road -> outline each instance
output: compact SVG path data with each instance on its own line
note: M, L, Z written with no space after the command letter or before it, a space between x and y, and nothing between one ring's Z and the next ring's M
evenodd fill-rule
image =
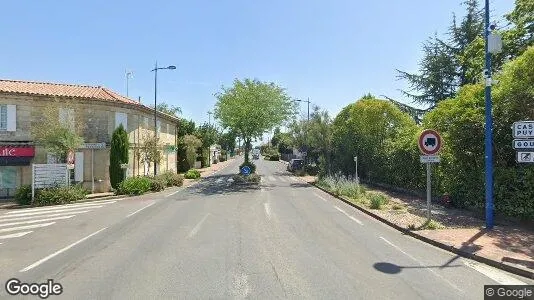
M17 278L24 282L45 282L49 278L62 285L64 293L51 299L280 299L483 299L483 285L488 284L530 284L534 282L451 254L402 234L290 175L279 162L256 161L263 182L256 188L231 186L228 180L243 160L238 158L226 168L188 188L176 188L149 195L66 206L0 211L0 280L4 283L10 278ZM2 288L0 298L13 299Z

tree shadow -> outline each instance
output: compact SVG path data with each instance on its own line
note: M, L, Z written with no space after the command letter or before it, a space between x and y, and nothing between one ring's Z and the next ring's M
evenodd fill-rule
M517 258L506 257L506 256L502 258L502 262L504 262L519 265L523 266L527 268L532 269L534 270L534 261L530 260L516 259Z
M443 268L443 266L400 266L392 263L384 262L378 262L373 265L374 268L378 271L388 274L398 274L404 269L424 269L439 268ZM446 266L449 267L462 267L462 265L449 265L451 266Z
M223 194L237 194L260 190L261 187L260 184L238 184L228 181L234 174L228 175L216 175L204 178L200 182L193 186L189 187L189 192L194 194L198 194L206 196L218 195Z

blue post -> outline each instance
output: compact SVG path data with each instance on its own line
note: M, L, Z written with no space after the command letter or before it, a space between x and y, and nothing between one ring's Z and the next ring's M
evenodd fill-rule
M485 0L485 27L484 31L485 41L485 106L485 169L485 186L486 208L486 229L492 229L494 224L493 215L493 160L492 137L493 124L492 123L492 111L491 88L492 81L491 80L491 55L489 52L488 38L490 31L489 8L489 0Z

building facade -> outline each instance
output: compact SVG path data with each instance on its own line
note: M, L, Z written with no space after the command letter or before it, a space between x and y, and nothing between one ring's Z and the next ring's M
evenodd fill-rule
M110 190L109 173L109 150L112 133L121 123L128 133L130 145L129 160L127 176L153 174L154 164L143 161L143 144L146 139L154 136L154 110L134 100L125 97L103 87L7 80L0 80L0 197L11 197L18 186L32 183L32 171L31 164L54 163L58 160L33 139L34 126L47 126L40 121L43 113L54 107L59 121L79 128L79 134L85 141L81 148L74 150L75 156L74 170L71 175L72 181L80 183L93 192L105 192ZM176 171L176 147L179 118L158 112L157 117L157 133L163 156L161 162L156 165L157 172Z

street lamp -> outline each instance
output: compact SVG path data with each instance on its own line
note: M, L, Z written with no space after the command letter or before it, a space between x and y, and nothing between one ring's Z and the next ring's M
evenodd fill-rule
M155 128L154 126L155 132L155 140L157 140L157 71L165 69L169 70L173 70L177 68L175 67L177 66L171 65L167 67L163 67L158 68L156 60L155 67L155 68L151 70L151 72L155 72L154 89L154 122ZM156 176L156 163L154 160L154 176Z
M302 102L306 102L307 104L307 124L305 134L306 152L305 160L305 164L307 164L308 150L309 145L308 144L308 130L310 117L309 112L310 103L309 98L307 100L295 99L294 101Z

